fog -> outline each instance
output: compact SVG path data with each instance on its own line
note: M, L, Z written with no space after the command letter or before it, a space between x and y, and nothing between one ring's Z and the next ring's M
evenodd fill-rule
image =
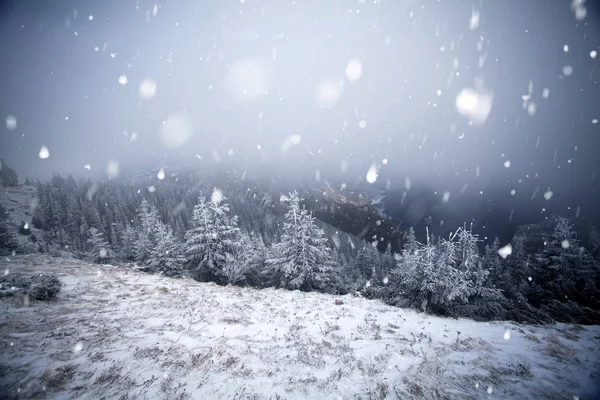
M589 3L562 1L282 1L122 1L84 2L62 1L5 1L0 7L0 117L0 156L24 177L47 179L55 172L97 179L114 179L140 169L177 165L191 170L219 166L255 169L282 180L313 179L403 189L409 181L432 189L450 203L460 198L510 198L513 189L528 203L535 191L539 200L593 218L599 197L597 180L600 119L599 73L600 27L597 10Z

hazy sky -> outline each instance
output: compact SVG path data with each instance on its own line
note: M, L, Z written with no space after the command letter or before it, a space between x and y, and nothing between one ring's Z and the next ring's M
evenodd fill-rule
M600 68L600 19L591 2L575 8L569 0L482 0L478 1L442 0L369 0L359 1L297 0L165 1L123 0L89 1L60 0L16 1L0 2L0 154L21 176L48 178L54 171L105 179L109 160L114 160L122 173L133 168L178 164L193 167L209 160L273 164L281 174L318 170L322 179L335 176L364 177L372 164L379 170L378 183L386 177L396 186L408 177L454 193L462 188L474 193L485 188L538 187L575 202L597 197L600 141ZM41 146L48 146L49 158L40 159Z

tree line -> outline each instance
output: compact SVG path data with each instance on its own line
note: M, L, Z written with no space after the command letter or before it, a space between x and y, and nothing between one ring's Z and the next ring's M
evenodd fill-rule
M460 227L447 238L434 237L427 232L425 244L418 242L411 227L406 233L403 250L393 255L389 247L384 253L377 249L378 240L368 243L320 222L304 207L302 197L296 192L290 193L281 209L255 201L243 191L230 188L231 200L221 190L185 177L161 182L152 190L114 181L99 183L55 175L49 182L37 183L39 202L30 223L42 232L43 240L37 240L40 250L50 252L55 248L67 249L79 256L97 262L135 263L141 270L175 276L186 274L202 281L327 292L336 294L355 293L402 307L411 307L446 316L482 319L508 319L526 322L562 321L588 323L600 323L600 271L598 263L579 242L569 221L563 218L555 219L552 230L541 235L543 242L532 247L530 238L522 232L512 239L510 256L501 251L497 240L480 253L478 236L465 226ZM0 207L0 249L14 249L18 247L6 226L6 213Z

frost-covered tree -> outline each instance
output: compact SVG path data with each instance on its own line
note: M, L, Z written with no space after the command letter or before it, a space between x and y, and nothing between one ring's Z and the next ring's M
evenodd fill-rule
M91 245L91 255L94 261L98 262L99 261L106 260L110 258L110 251L108 242L104 239L103 234L94 227L91 227L88 232L89 237L87 242Z
M528 297L534 306L540 306L554 299L563 302L574 300L584 304L593 296L597 297L598 266L587 250L581 246L574 230L566 218L556 218L553 232L546 239L545 246L535 255L535 261L532 266L532 283ZM595 300L596 305L599 300Z
M236 255L240 233L237 223L237 216L230 217L229 212L229 206L220 190L214 189L211 197L211 201L207 202L201 194L198 199L198 204L193 208L192 223L192 228L185 233L185 253L191 272L199 279L221 282L225 280L223 269L228 262Z
M135 257L135 248L137 236L135 230L128 224L122 232L121 241L122 245L120 251L120 258L126 261L132 261Z
M400 290L409 303L415 306L443 313L455 313L457 305L463 305L476 300L480 305L489 300L497 300L501 297L499 290L490 288L486 281L488 273L480 263L476 237L471 231L460 228L446 239L436 240L427 233L427 243L423 245L414 240L414 235L407 236L410 241L401 253L398 267L393 273L400 277Z
M155 206L151 205L146 199L143 199L138 209L139 228L137 238L134 247L135 260L138 261L143 262L147 261L150 256L152 249L156 243L155 234L160 223L158 212Z
M147 263L148 270L155 272L160 272L171 276L178 275L182 272L185 261L180 245L176 240L171 229L159 221L153 234L155 240L155 244L150 251L149 257Z
M368 280L374 278L374 271L380 271L381 267L381 261L379 253L376 247L368 243L359 249L356 257L353 262L354 265L358 273L358 277Z
M10 232L8 226L8 214L0 202L0 255L8 254L14 250L17 246L16 240Z
M333 256L332 251L327 245L327 240L322 229L317 226L314 219L306 209L300 207L300 200L297 191L289 194L289 209L285 216L284 233L280 242L274 245L276 256L267 260L267 264L274 266L275 271L279 273L281 285L288 288L304 290L323 289L331 280L333 273Z

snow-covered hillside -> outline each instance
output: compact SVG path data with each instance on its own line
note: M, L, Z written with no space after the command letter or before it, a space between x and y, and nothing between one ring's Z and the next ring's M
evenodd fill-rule
M559 325L548 327L443 319L350 296L337 297L321 294L282 290L227 287L140 273L129 269L36 255L1 259L0 268L7 273L56 273L65 284L56 301L25 304L20 296L0 299L0 393L2 398L46 398L283 399L432 399L437 398L460 399L587 399L594 398L600 370L600 326ZM336 306L336 298L344 303Z

